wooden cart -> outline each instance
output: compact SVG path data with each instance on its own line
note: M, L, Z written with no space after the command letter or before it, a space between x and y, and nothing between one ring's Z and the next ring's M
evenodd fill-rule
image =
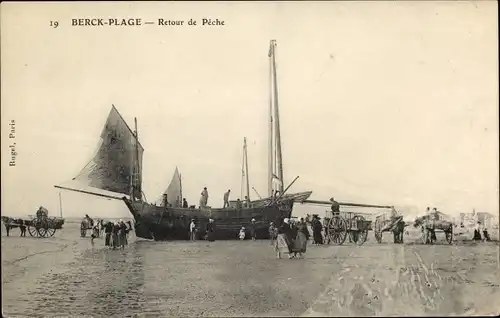
M334 213L330 212L331 216L324 233L329 236L329 241L341 246L349 235L349 241L361 246L367 240L368 232L371 228L372 221L365 219L362 215L352 212L340 212Z

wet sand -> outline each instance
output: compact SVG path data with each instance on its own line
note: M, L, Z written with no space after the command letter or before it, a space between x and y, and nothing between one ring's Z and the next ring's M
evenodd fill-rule
M370 231L369 240L361 247L347 243L343 246L309 246L304 260L277 259L268 241L219 241L208 244L204 242L154 242L138 240L122 251L105 249L102 239L96 239L95 247L91 246L89 238L80 238L78 224L68 224L51 239L18 238L18 228L8 238L2 232L3 312L6 316L72 315L101 316L298 316L453 315L499 314L500 310L500 297L498 255L498 243L490 243L449 245L441 240L434 246L414 244L397 245L387 242L376 244Z

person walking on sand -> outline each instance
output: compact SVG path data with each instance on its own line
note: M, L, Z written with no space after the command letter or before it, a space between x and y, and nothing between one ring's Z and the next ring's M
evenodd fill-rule
M293 253L294 251L294 256L295 258L298 254L298 258L303 258L303 254L307 253L306 252L307 246L307 242L309 238L309 232L303 218L301 218L299 222L296 223L297 234L295 239L294 242Z
M120 228L118 222L116 222L113 224L112 233L112 248L114 249L118 248L120 244L119 241L119 232Z
M323 227L319 219L319 216L315 214L314 216L313 214L313 218L311 226L313 231L313 234L314 244L320 245L323 244L322 229Z
M277 240L278 233L278 229L275 227L274 222L270 222L269 231L270 243L272 247L275 243L276 238Z
M284 218L282 225L278 229L278 234L276 242L275 247L276 254L278 259L281 259L281 253L287 253L289 254L288 258L291 259L292 257L292 242L293 240L292 235L292 231L290 227L289 220L288 218Z
M127 238L127 234L128 230L126 225L123 220L120 220L119 225L119 238L120 246L123 250L125 247L125 245L128 245Z
M228 191L224 193L224 198L223 196L224 203L223 208L225 208L230 206L229 203L230 189L228 189Z
M250 226L250 232L252 240L255 241L256 239L256 220L253 218L252 218Z
M209 242L214 242L215 240L215 235L216 227L214 223L214 220L210 218L209 221L206 226L207 240Z
M20 227L21 235L19 236L23 237L26 237L26 226L25 221L21 219L20 222L19 229Z
M113 223L109 221L105 224L104 228L105 236L105 246L111 246L111 238L113 230Z
M190 225L190 231L189 233L190 241L194 242L195 240L196 226L195 221L196 220L192 219Z

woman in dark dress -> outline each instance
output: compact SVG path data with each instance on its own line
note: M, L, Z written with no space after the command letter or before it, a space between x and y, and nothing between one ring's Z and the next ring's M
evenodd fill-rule
M297 231L297 235L296 235L293 248L294 256L295 258L298 255L299 258L302 258L304 253L306 253L307 246L307 242L310 236L309 232L307 228L307 224L304 221L302 217L299 222L296 225Z
M289 219L285 218L282 223L278 230L278 236L276 241L275 248L277 255L277 259L281 258L281 253L285 253L288 252L290 260L294 256L292 255L293 239L293 235L292 230L289 224Z
M216 228L215 227L214 221L213 219L209 219L209 224L208 222L206 226L207 236L207 241L212 242L216 241L215 240L215 232Z

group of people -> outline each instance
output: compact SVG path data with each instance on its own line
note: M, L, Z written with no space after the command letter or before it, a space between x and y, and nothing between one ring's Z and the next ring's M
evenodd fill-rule
M214 223L214 219L210 218L209 217L209 221L206 225L204 238L208 241L211 242L215 241L215 236L216 226ZM194 219L192 219L189 226L189 235L190 241L195 241L196 239L197 233L199 229L197 227Z
M249 226L250 234L251 239L254 241L256 240L256 221L253 217ZM246 228L243 226L242 226L239 233L238 234L238 238L241 240L245 240L246 236ZM273 224L271 221L271 225Z
M90 223L92 228L91 241L92 247L94 244L94 239L101 237L101 233L104 232L105 246L108 246L110 248L115 249L119 248L124 249L125 245L128 245L128 236L132 229L132 225L130 221L124 222L122 219L117 222L107 221L97 219L96 222L87 215L86 215L85 219Z
M288 259L297 258L303 258L303 254L305 254L307 249L307 244L310 235L306 223L302 217L299 221L296 221L285 218L281 226L277 228L277 235L274 245L277 258L280 259L283 253L288 253ZM273 228L273 233L276 232ZM275 225L273 223L270 227Z

